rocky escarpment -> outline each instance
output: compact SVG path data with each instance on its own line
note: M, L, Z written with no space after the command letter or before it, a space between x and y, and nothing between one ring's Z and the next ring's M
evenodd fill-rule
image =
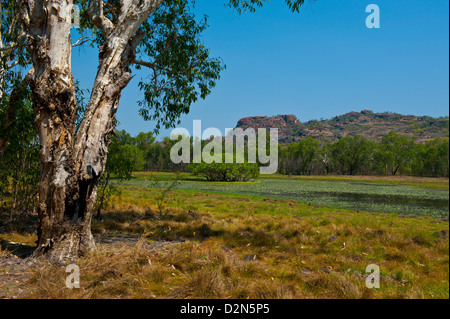
M426 116L403 115L395 113L375 113L369 110L364 110L360 112L351 112L326 120L315 120L302 123L293 115L261 116L247 117L239 120L236 127L244 129L251 128L279 128L279 139L280 143L288 143L297 141L310 136L314 138L324 138L335 140L348 135L362 135L373 140L379 140L392 129L400 134L410 135L415 137L417 142L424 142L431 139L439 137L449 137L449 117L434 118Z
M242 129L253 128L256 130L260 128L278 128L279 132L279 136L284 137L290 134L291 128L300 124L299 121L295 115L279 115L272 117L262 116L248 117L240 119L237 124L237 127Z

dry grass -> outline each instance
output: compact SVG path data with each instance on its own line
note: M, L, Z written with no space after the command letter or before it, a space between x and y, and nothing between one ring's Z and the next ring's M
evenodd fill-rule
M190 191L176 191L171 195L166 213L162 216L157 213L154 199L155 191L126 187L121 197L114 197L110 210L103 215L103 221L93 221L93 231L100 236L134 236L139 239L132 243L100 244L98 249L79 261L81 273L81 289L65 289L65 270L46 265L34 270L26 285L29 298L449 298L449 241L441 238L438 232L449 228L448 220L404 217L392 214L375 214L328 208L294 202L269 199L252 199L242 196L210 194ZM368 289L365 285L365 269L370 263L380 266L382 276L380 289Z

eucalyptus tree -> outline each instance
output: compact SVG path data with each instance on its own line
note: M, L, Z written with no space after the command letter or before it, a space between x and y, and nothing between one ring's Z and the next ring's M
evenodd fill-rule
M340 173L352 175L361 174L366 174L370 172L374 161L374 153L376 146L376 142L368 140L366 137L359 135L352 136L348 135L335 142L331 147L331 155L334 163L334 167L339 168Z
M39 145L34 127L34 118L29 87L34 68L30 68L30 60L27 50L28 38L21 25L19 15L19 9L17 1L6 1L0 0L0 140L0 199L3 208L9 210L10 222L21 213L34 211L36 200L36 191L39 177L39 162L38 155Z
M0 19L0 161L1 161L13 125L17 116L23 98L27 96L28 85L33 75L34 68L28 68L27 73L25 70L30 63L29 56L27 50L28 38L21 25L19 15L19 9L16 1L6 1L0 0L0 10L1 14Z
M19 15L19 9L16 1L6 1L0 0L0 10L1 14L0 25L0 98L2 98L7 89L6 85L18 76L13 74L13 70L16 70L18 66L24 66L29 63L26 49L27 41L27 36L22 27L21 26Z
M411 163L413 159L415 146L415 142L414 137L399 134L394 131L391 131L382 137L380 148L383 154L382 158L382 162L386 170L390 172L392 175L396 175L407 163Z
M115 116L123 89L129 84L136 69L147 69L149 75L138 82L144 98L141 104L140 114L147 120L153 120L157 128L174 126L181 114L188 113L191 105L200 98L204 99L215 85L224 66L220 59L210 57L208 50L201 41L200 35L207 27L207 18L197 18L193 11L194 0L18 0L22 25L28 41L28 52L34 71L31 85L33 105L41 147L40 153L41 169L39 196L39 218L37 254L44 254L53 262L60 263L73 260L96 246L91 231L91 221L97 194L97 184L105 169L110 134L115 130ZM78 104L71 64L72 46L87 42L98 49L98 68L81 124L76 128ZM268 0L229 0L226 5L239 11L254 11ZM72 14L75 5L81 10L80 31L87 35L74 43L71 38ZM303 0L285 0L291 11L298 11Z

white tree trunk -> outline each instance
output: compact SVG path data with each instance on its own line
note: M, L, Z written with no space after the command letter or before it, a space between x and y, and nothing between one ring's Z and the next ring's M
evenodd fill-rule
M106 42L100 49L99 59L100 63L89 103L75 141L74 134L77 108L74 83L71 68L71 41L70 36L72 0L21 0L21 17L29 35L33 38L30 50L35 70L35 76L33 86L33 103L40 140L41 178L39 197L39 212L38 247L35 254L45 254L52 262L59 263L72 262L88 250L96 247L91 231L91 221L97 194L97 183L105 168L109 135L114 129L114 117L118 107L121 92L132 78L128 70L134 58L135 50L143 35L136 34L139 27L160 4L164 0L121 1L119 18L115 25L101 13L102 1L92 0L89 12L91 19L96 26L102 30Z
M33 96L33 104L41 147L40 153L41 167L41 173L39 193L39 214L38 243L37 254L45 253L52 262L59 263L72 261L78 256L94 246L94 242L90 229L90 222L82 218L77 218L73 203L77 190L73 189L73 179L75 175L73 159L73 143L77 108L74 83L71 67L71 40L70 36L72 0L35 0L37 1L22 1L22 18L32 38L30 50L35 71L35 76L32 84Z

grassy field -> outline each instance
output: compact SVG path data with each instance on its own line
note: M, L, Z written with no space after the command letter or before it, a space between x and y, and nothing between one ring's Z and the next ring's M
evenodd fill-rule
M293 200L305 203L332 206L332 207L374 212L395 213L414 216L430 216L440 218L448 218L449 212L449 203L448 180L441 179L437 180L399 177L395 178L377 178L371 177L358 179L349 177L296 177L270 176L252 183L231 183L205 182L195 176L184 174L182 178L182 182L178 189L208 192L246 195L257 198L266 197L278 199ZM125 186L146 187L151 186L150 177L154 176L164 180L172 178L170 174L164 174L138 173L134 179L118 183Z
M122 194L112 198L111 204L99 220L94 220L92 225L99 249L80 259L81 289L68 290L64 285L66 276L64 269L43 265L31 268L20 297L38 298L449 298L449 262L448 219L359 211L305 203L298 201L266 197L207 192L196 190L175 190L168 195L161 214L156 205L157 189L131 186L121 186ZM371 264L379 265L381 273L381 289L368 289L365 284L366 267ZM34 246L35 234L16 232L0 235L0 241ZM193 177L183 176L187 183Z
M428 178L424 177L402 176L362 176L340 175L316 176L297 176L275 175L264 175L260 178L266 179L270 179L307 180L336 181L359 183L376 183L394 185L399 185L416 187L435 190L449 190L449 178Z
M327 181L363 183L377 183L393 185L413 186L425 189L440 190L449 190L449 178L435 178L407 176L369 176L335 175L318 176L312 175L313 176L301 175L286 175L274 174L272 175L261 175L259 179L270 179L293 180L303 180L307 181L311 180L320 181ZM175 174L164 172L136 172L132 175L134 180L146 180L151 176L156 176L162 179L171 179ZM203 177L195 176L189 173L181 173L181 179L185 181L204 181Z

